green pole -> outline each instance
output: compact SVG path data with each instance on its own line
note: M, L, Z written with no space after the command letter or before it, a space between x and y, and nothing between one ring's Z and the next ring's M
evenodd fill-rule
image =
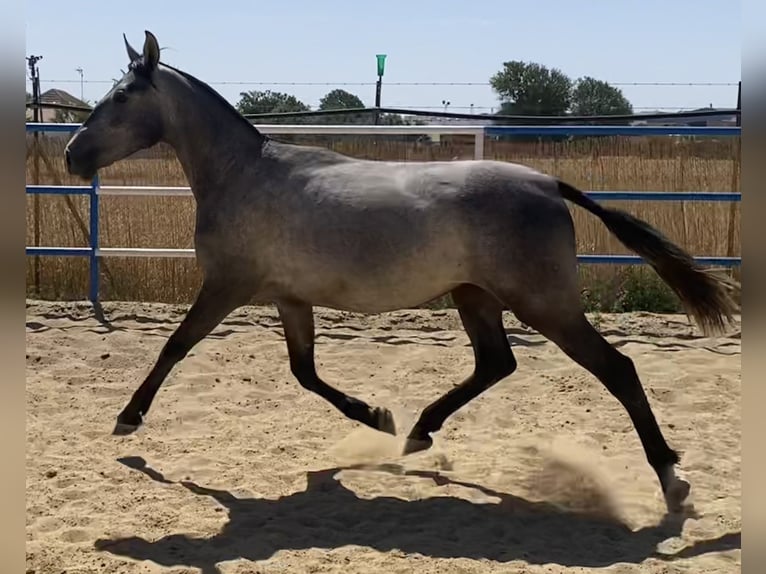
M378 78L376 84L375 107L379 108L380 106L382 82L382 78L384 74L386 54L376 54L377 68L377 74ZM375 125L379 124L379 112L375 111Z

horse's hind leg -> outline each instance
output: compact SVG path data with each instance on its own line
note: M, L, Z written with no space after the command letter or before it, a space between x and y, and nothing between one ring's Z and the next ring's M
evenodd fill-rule
M668 509L672 512L679 511L690 490L689 483L675 476L674 467L679 461L679 455L668 446L655 418L643 389L632 360L621 353L602 337L588 321L581 309L579 297L576 289L566 290L560 281L556 286L556 292L548 296L534 295L532 299L525 295L514 303L509 299L509 306L519 320L525 322L556 344L571 358L596 376L624 407L632 421L643 446L648 461L658 476Z
M292 373L303 387L327 400L347 417L360 422L375 429L392 434L396 433L393 417L389 410L381 407L371 407L367 404L334 388L321 380L316 371L314 356L314 343L315 331L313 313L311 305L298 302L279 302L277 306L284 330Z
M477 287L469 285L462 285L451 292L474 352L475 360L475 370L466 380L426 407L409 434L404 450L405 454L429 448L433 442L429 434L438 431L449 416L495 384L512 373L516 368L516 361L507 339L502 320L502 306L496 298Z
M247 302L247 290L237 288L233 283L219 284L206 280L202 286L196 300L191 306L182 322L169 338L150 372L118 417L113 434L122 435L132 433L142 424L142 416L146 415L156 394L172 368L187 355L192 348L205 337L232 311Z

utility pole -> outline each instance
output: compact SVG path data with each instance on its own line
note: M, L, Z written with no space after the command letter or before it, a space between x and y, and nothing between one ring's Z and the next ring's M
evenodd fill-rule
M32 55L26 58L29 67L33 90L33 118L36 123L41 121L39 74L37 63L42 60L42 56L36 56ZM40 243L40 210L39 195L35 194L33 199L34 221L33 225L34 245L39 247ZM39 137L39 132L34 132L34 171L33 175L34 179L34 184L40 185L40 175L39 164L40 160ZM40 291L40 261L39 257L35 257L33 271L35 290L38 295Z
M33 112L34 122L40 122L40 110L39 106L40 102L39 73L37 66L37 63L44 57L32 55L26 58L30 72L30 79L32 80L33 90L33 103L34 105Z
M377 74L378 78L376 84L375 108L380 108L381 102L381 96L382 80L384 73L386 54L376 54L377 66ZM374 121L376 126L379 122L379 113L376 109Z

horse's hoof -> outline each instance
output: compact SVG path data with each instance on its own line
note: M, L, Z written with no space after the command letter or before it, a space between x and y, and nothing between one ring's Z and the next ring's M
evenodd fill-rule
M139 425L135 425L117 422L112 432L112 436L126 436L131 434L135 432L139 427Z
M403 454L406 455L412 454L416 452L428 450L432 446L433 442L430 436L426 435L425 438L407 438L403 451Z
M377 430L396 436L396 427L392 413L387 408L377 407L373 410L376 417Z
M684 504L690 492L690 483L683 479L674 476L664 493L667 509L669 513L680 513L684 508Z
M140 415L137 416L137 421L135 417L128 417L121 413L117 418L117 422L112 432L112 436L125 436L133 433L141 426L142 420Z

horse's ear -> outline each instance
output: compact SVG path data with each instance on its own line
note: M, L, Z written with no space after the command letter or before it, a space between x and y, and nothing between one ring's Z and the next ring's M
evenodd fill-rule
M126 49L129 57L129 62L133 62L139 59L140 55L129 43L125 34L123 33L124 40Z
M146 37L143 49L143 53L144 63L150 71L156 68L160 58L160 48L157 39L150 31L146 30L145 33Z

